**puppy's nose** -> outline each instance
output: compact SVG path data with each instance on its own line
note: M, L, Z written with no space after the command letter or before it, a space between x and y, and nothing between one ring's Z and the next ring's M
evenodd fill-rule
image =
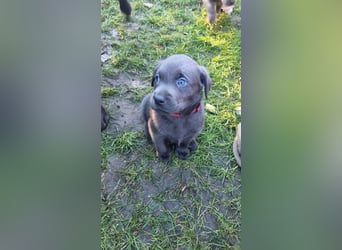
M156 104L161 105L163 105L165 103L165 99L164 96L160 95L154 95L153 97Z

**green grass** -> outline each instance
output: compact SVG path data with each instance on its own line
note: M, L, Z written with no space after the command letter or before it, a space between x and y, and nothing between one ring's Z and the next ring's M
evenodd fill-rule
M234 128L241 119L235 108L241 105L241 31L233 26L229 17L225 15L220 15L216 24L209 26L206 22L206 13L197 0L147 1L153 4L152 8L146 8L142 0L130 0L133 10L130 22L125 21L125 17L121 14L116 0L101 0L102 12L102 32L109 33L114 29L118 32L117 39L112 45L114 55L102 74L114 77L122 71L130 74L149 85L153 69L159 60L173 54L180 53L186 54L208 69L213 83L206 102L216 107L216 113L206 113L205 127L198 139L199 148L185 161L173 157L171 163L159 163L152 145L147 142L142 133L133 131L121 131L114 136L109 133L102 133L101 166L103 171L108 170L109 159L114 155L120 159L121 165L115 168L117 180L113 193L108 197L103 197L101 208L101 249L239 249L240 235L241 190L240 171L233 157L232 144L235 133ZM151 88L131 90L133 102L140 103L143 97ZM103 98L111 98L121 91L114 89L107 89L102 91ZM233 14L240 15L240 0Z
M119 90L118 89L113 87L114 88L105 87L103 88L101 88L101 97L107 97L114 96L118 94L119 94Z

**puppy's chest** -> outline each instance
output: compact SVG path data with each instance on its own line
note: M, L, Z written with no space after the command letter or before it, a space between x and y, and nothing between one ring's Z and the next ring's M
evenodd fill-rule
M201 117L194 115L194 116L186 119L182 118L175 118L171 119L167 122L163 123L164 127L161 132L166 136L172 141L176 143L185 140L189 140L198 135L201 130L203 126L203 117Z

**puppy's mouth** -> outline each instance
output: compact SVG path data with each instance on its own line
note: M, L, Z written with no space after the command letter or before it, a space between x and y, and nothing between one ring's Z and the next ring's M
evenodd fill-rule
M171 114L175 112L170 109L164 108L156 105L152 105L152 109L162 112L166 114Z
M163 103L159 103L157 102L153 99L151 103L151 105L152 109L156 110L169 114L177 112L177 106L176 104L167 102Z
M160 98L153 95L151 105L152 109L160 111L167 114L176 114L174 113L181 114L190 114L193 110L193 109L197 107L201 101L200 97L199 100L195 100L191 102L185 102L187 101L179 102L178 103L171 99L166 99L163 97Z

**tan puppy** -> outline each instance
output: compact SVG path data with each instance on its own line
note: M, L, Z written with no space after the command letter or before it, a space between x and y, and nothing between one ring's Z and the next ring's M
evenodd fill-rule
M233 144L233 150L234 156L239 166L241 167L241 123L239 123L237 127L236 135Z
M222 11L228 14L229 15L231 14L234 8L236 0L203 0L203 3L207 10L208 18L208 22L211 24L215 23L216 19L216 13L220 13Z

